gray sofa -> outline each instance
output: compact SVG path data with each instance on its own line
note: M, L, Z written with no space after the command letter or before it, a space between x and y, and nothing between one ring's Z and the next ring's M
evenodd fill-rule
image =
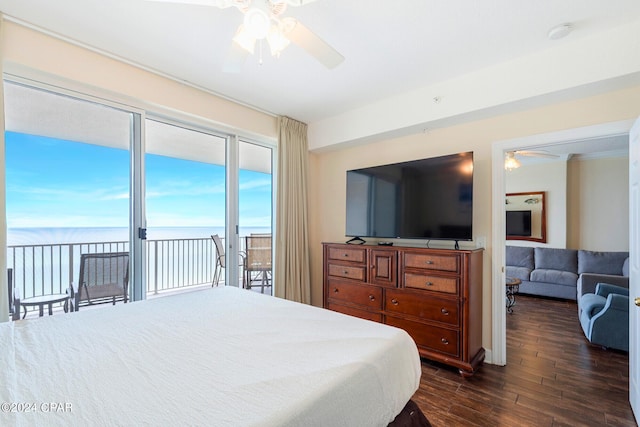
M597 283L607 283L628 288L628 252L602 252L581 250L538 247L528 247L506 246L506 276L521 279L522 283L519 287L519 293L560 298L578 301L584 293L594 293Z

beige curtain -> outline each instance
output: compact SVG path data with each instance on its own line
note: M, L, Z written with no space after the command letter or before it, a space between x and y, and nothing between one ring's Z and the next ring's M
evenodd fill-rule
M0 78L0 207L0 279L0 322L5 322L9 320L9 309L7 276L6 259L6 238L7 234L6 219L5 175L5 141L4 137L5 133L3 83L2 79ZM4 45L4 17L0 13L0 77L3 75Z
M308 154L307 125L287 117L279 117L279 126L277 190L276 223L276 266L274 274L274 292L275 296L290 300L310 304L310 283L307 206L307 188Z

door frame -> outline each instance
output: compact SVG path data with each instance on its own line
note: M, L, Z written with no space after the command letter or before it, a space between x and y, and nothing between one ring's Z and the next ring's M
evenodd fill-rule
M568 143L578 140L584 140L624 134L628 134L635 120L619 121L553 132L494 142L492 146L492 265L492 299L491 303L492 319L491 351L487 358L490 363L502 366L506 365L506 314L504 298L505 264L505 208L504 204L505 184L504 156L506 151L510 151L534 147L541 148Z
M638 254L640 243L640 226L638 212L640 205L639 183L640 179L640 166L638 162L640 151L640 116L635 122L630 132L629 139L629 210L629 232L630 236L629 249L630 258L629 269L629 329L630 333L629 340L629 400L634 417L640 420L640 378L639 335L637 327L640 321L637 299L639 289L638 276L640 272L640 266L638 262Z

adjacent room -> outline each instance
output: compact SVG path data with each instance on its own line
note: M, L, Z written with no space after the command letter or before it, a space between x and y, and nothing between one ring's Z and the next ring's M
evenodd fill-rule
M510 1L222 0L0 0L0 172L0 271L0 372L1 425L507 426L610 425L635 426L640 415L640 222L640 4L635 0Z

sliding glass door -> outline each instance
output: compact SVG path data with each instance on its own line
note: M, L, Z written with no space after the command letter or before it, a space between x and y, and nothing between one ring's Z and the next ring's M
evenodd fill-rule
M6 163L7 266L22 298L66 293L72 283L78 290L81 260L87 254L126 254L128 287L125 299L142 300L148 295L194 286L229 285L240 286L271 293L273 179L273 148L201 127L170 120L145 117L146 113L103 101L5 81Z
M225 149L228 138L175 124L147 119L145 123L146 137L145 165L147 234L147 266L148 292L154 293L187 286L206 284L224 284L225 259L216 247L214 237L223 243L226 235L225 222L226 184Z
M108 106L14 83L5 83L5 147L7 238L7 266L11 271L14 284L23 299L43 295L64 293L72 283L77 291L81 256L88 253L129 253L130 162L133 114Z

